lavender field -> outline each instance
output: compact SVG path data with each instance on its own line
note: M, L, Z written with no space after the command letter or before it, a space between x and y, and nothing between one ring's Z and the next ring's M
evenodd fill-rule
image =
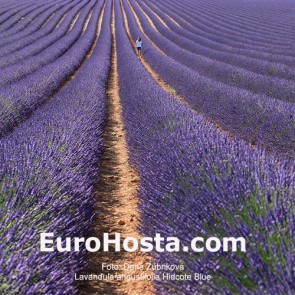
M295 294L295 11L295 2L291 0L47 0L0 0L0 294L285 294ZM143 237L153 237L158 233L165 237L177 237L187 246L194 237L245 237L247 252L224 252L222 248L216 252L151 252L148 258L156 264L185 265L178 274L204 273L214 278L209 282L190 280L157 280L147 283L76 282L74 273L100 273L101 262L120 263L126 258L110 254L90 254L85 250L66 252L41 252L39 239L42 232L54 232L56 237L88 237L121 230L124 237L133 234ZM135 40L140 36L143 42L140 55L136 51ZM142 260L135 254L128 257L134 265ZM153 272L161 277L165 271L160 269Z

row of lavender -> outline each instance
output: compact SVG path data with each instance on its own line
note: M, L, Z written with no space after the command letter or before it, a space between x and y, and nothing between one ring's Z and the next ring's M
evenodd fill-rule
M75 4L77 5L79 1L77 2L63 1L65 2L53 6L52 8L45 11L44 14L41 14L38 19L28 26L25 30L21 30L6 38L2 38L0 45L0 57L7 56L7 55L12 57L14 52L20 50L44 36L49 34L56 29L59 21ZM8 65L1 60L1 67Z
M292 245L294 245L294 189L295 181L291 163L285 162L279 164L273 157L265 157L264 152L240 141L231 140L225 135L219 133L201 117L163 91L149 75L132 50L125 31L119 2L115 1L116 31L120 93L123 106L123 114L126 124L127 138L131 153L131 160L140 172L140 205L142 216L142 236L154 236L156 232L166 237L177 236L187 246L193 237L200 236L207 238L211 236L225 237L230 236L236 237L243 236L247 242L247 253L224 254L220 252L216 253L199 255L192 253L154 253L156 261L161 264L184 264L186 273L202 273L214 275L210 283L203 284L192 281L163 280L154 282L159 294L230 294L234 293L253 294L290 294L294 287ZM164 271L158 270L159 275Z
M0 24L3 21L2 18L3 15L10 11L11 11L16 8L20 7L26 3L28 3L28 0L21 0L19 1L15 0L11 0L9 3L5 1L1 1L0 4ZM31 3L34 3L34 1L31 1Z
M85 236L87 228L90 228L93 216L93 188L98 176L98 165L102 150L102 136L106 115L105 98L105 86L107 82L110 63L111 45L111 32L110 28L111 12L111 2L107 1L103 16L102 29L96 46L92 55L72 81L49 102L40 108L11 134L0 140L0 174L1 180L0 221L0 294L77 294L73 274L85 267L85 253L79 252L62 253L56 252L44 253L40 252L39 236L41 232L54 232L55 236Z
M158 51L149 40L145 38L143 53L146 60L157 74L179 93L183 97L187 100L191 107L204 114L216 122L237 137L249 141L253 144L261 145L265 146L268 150L294 157L295 135L294 123L295 105L265 96L259 95L218 82L203 76L197 72L183 65ZM127 2L123 0L123 5L125 9L129 24L131 34L134 40L142 34L136 23L134 16ZM148 34L153 30L146 24L146 20L142 18L142 26L144 24ZM162 42L160 35L157 35L157 42Z
M37 4L38 2L37 0L33 1L25 0L15 1L17 0L13 0L8 3L7 2L3 3L5 1L2 1L0 5L1 5L0 18L0 23L2 23L8 19L12 17L14 17L14 19L16 22L20 19L15 18L22 10L27 8L30 6Z
M229 1L225 2L212 1L210 2L201 0L197 2L189 2L191 7L193 3L196 8L202 9L203 12L207 10L207 15L213 12L216 17L221 16L225 16L229 19L223 21L234 23L239 27L247 29L249 28L255 29L256 32L260 31L264 33L264 28L270 29L278 33L282 30L284 32L294 33L290 25L292 22L292 18L295 7L290 5L290 0L268 1L269 0L245 2ZM282 13L285 17L280 19L280 27L272 20L277 16L281 17ZM233 21L238 18L240 23ZM288 9L282 9L286 4ZM215 7L216 11L211 10ZM256 27L259 23L260 27ZM265 4L270 4L269 6Z
M237 36L242 35L251 40L251 33L254 37L254 40L256 36L263 40L267 40L271 46L291 49L292 45L294 45L295 38L294 33L290 26L293 22L295 7L292 1L288 0L278 1L269 1L253 1L251 4L247 5L241 2L240 3L228 2L227 11L223 11L219 9L220 5L217 1L213 1L210 3L206 3L203 1L199 1L196 6L201 5L198 7L194 6L194 11L199 10L204 14L213 22L219 22L220 26L224 19L224 25L229 31L228 35L230 36L232 30L236 31ZM188 0L184 2L192 8L195 4ZM212 6L216 5L216 12L212 11ZM216 21L213 20L213 15L216 15ZM274 37L274 45L270 40ZM278 9L278 6L285 7L282 9ZM252 14L249 12L253 9L254 10ZM285 37L289 39L284 41Z
M229 63L234 63L238 66L240 61L242 67L246 67L249 62L254 61L250 66L255 68L255 61L259 63L266 61L273 63L275 66L269 74L276 73L276 71L280 71L280 67L285 65L290 66L294 66L294 58L284 55L276 55L265 52L260 52L256 50L238 48L229 44L224 44L224 39L219 37L211 37L205 32L198 28L196 24L194 24L192 19L192 25L179 16L177 11L171 12L168 7L151 0L150 3L154 4L153 8L157 14L167 13L169 17L166 15L162 16L166 23L170 24L169 26L176 32L180 32L180 36L185 36L187 39L192 40L196 43L196 52L213 58L219 60L220 59ZM177 26L170 18L170 17L177 22L181 26ZM257 65L256 68L259 69L260 65ZM248 56L248 60L244 58ZM209 52L207 54L205 49Z
M14 82L32 73L38 69L43 67L53 61L59 58L71 48L83 33L83 26L87 18L96 2L95 0L91 1L83 1L81 4L75 5L72 11L68 13L62 24L53 32L49 34L16 52L7 55L1 58L1 64L6 68L0 69L0 73L3 78L0 84L0 86ZM68 31L75 16L79 10L82 10L78 19L70 31ZM87 2L89 2L87 6Z
M1 57L0 62L0 67L5 69L1 71L9 69L10 65L24 62L28 58L37 55L50 46L52 51L56 51L54 45L69 33L76 27L77 33L70 39L64 39L65 44L71 40L72 40L72 44L79 35L79 31L81 32L83 25L83 18L85 18L91 9L86 4L90 4L91 1L87 0L78 0L73 2L63 4L55 14L38 30L28 36L20 36L20 34L16 34L12 36L19 37L18 40L10 43L4 41L5 45L0 47L0 53ZM80 20L79 27L75 24L79 21L73 21L79 16ZM47 58L45 54L43 58Z
M282 33L294 41L294 32L290 26L293 23L292 18L295 8L289 0L277 1L254 1L246 3L234 1L228 1L225 3L217 1L201 1L196 2L188 1L184 1L185 6L195 12L197 16L205 17L209 20L214 23L216 22L221 25L231 29L234 27L234 32L240 32L249 38L251 35L265 38L269 36L274 37L282 41ZM280 21L280 27L273 20L276 19ZM283 41L283 46L290 42L287 39L287 43ZM282 7L286 7L287 4L287 10L285 9L281 10ZM209 21L208 26L212 26Z
M202 55L194 53L196 45L192 40L188 40L185 38L165 27L154 14L143 6L142 7L143 11L148 15L159 30L160 34L153 30L146 20L144 22L144 16L141 10L136 5L132 5L135 11L140 20L145 32L157 45L164 52L170 57L182 64L192 69L201 75L217 81L253 92L257 94L262 94L279 99L291 102L295 102L295 93L294 82L283 79L276 78L254 73L250 71L242 69L236 66L229 65L224 62L217 61ZM134 4L135 4L135 1L130 1ZM186 51L182 49L187 49Z
M202 19L207 26L211 28L217 25L225 27L231 33L240 35L248 38L252 35L255 43L255 36L262 40L266 40L270 41L269 37L273 37L276 40L280 41L282 46L286 46L290 43L290 39L294 41L294 33L290 27L292 20L286 18L287 14L286 11L282 12L277 12L273 1L269 6L269 1L260 1L255 3L255 1L248 5L244 6L242 2L229 1L224 5L220 5L220 2L216 1L205 2L201 0L197 2L188 1L184 1L185 8L189 9ZM285 16L282 20L280 29L272 20L277 17L281 18L283 14ZM282 33L291 38L285 43L283 40ZM288 10L294 8L289 0ZM249 14L249 11L253 6L257 8ZM280 5L286 5L287 1L285 1ZM260 16L260 20L256 19L258 14ZM263 6L264 12L260 11ZM172 0L176 6L176 2ZM269 43L274 45L272 42Z
M5 15L2 15L1 19L0 17L1 26L0 33L1 31L1 36L5 37L5 36L10 34L10 32L14 30L14 27L16 24L18 29L20 27L23 28L30 23L30 19L25 20L23 21L24 17L29 16L35 15L35 10L37 10L37 12L41 9L42 11L42 7L44 4L44 2L42 3L36 1L31 3L26 3L23 7L22 5L12 12L13 13L9 12ZM45 4L49 2L50 1L45 1Z
M4 135L12 130L14 126L21 122L42 104L46 102L54 92L58 90L59 88L80 65L91 48L98 29L98 22L101 11L103 5L103 1L91 0L82 11L73 29L62 39L52 45L53 46L46 49L38 55L32 57L26 60L22 63L18 63L8 69L5 73L12 78L15 76L21 80L7 84L0 88L0 103L1 107L0 112L0 135ZM90 12L91 18L84 33L81 35L84 23ZM96 2L97 3L92 12L91 11ZM50 59L54 59L52 62L48 63ZM80 4L83 6L84 2Z
M229 28L226 28L226 21L218 21L218 16L214 18L213 23L208 16L202 16L204 10L193 7L195 5L189 0L182 2L183 5L179 5L176 1L170 0L164 2L166 5L184 19L203 32L206 33L209 38L218 38L222 43L235 46L234 47L251 49L263 52L268 52L276 54L280 54L294 56L292 49L295 46L294 33L286 33L282 30L280 31L281 35L280 36L271 34L266 27L264 30L264 36L259 37L252 32L247 27L247 33L243 33L239 31L239 27L235 24L231 24ZM284 12L277 15L271 11L271 4L266 4L265 8L268 12L270 17L274 18L279 17L283 18L287 15ZM294 9L294 4L290 0L288 5L285 3L284 7ZM240 17L236 15L236 22L239 22ZM210 13L215 16L213 9ZM222 19L227 18L225 15Z
M61 1L45 2L42 6L37 9L35 9L30 13L21 17L21 19L14 25L9 29L7 29L4 31L0 33L1 39L1 44L5 44L5 40L9 40L13 34L15 34L23 31L25 32L29 30L29 31L34 29L34 26L31 26L32 22L35 26L35 22L38 25L40 21L42 24L42 18L48 16L47 12L48 12L54 13L59 7L61 3L62 5ZM4 26L5 23L2 23L1 27Z

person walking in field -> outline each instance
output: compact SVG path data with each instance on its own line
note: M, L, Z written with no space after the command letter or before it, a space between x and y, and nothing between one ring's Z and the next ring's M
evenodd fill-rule
M138 37L136 41L136 47L138 55L141 56L142 42L142 41L141 37Z

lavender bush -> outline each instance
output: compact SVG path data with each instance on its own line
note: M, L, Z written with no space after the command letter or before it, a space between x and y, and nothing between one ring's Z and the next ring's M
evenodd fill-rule
M238 3L234 1L229 1L225 3L214 1L209 2L207 1L199 1L194 3L183 1L186 5L183 7L189 7L193 11L199 8L199 11L212 19L212 11L218 20L222 20L222 17L225 24L235 24L237 30L245 29L247 33L252 32L256 35L265 35L265 29L270 33L274 33L277 35L281 36L280 32L286 34L294 39L294 32L290 26L292 23L292 18L287 17L292 15L294 11L294 6L290 6L291 2L288 0L284 1L266 1ZM275 16L281 17L283 14L285 17L284 22L281 23L279 28L272 18ZM279 10L283 5L288 8L284 10ZM240 22L234 22L238 18ZM211 9L215 6L215 11ZM225 15L227 19L224 19ZM259 20L257 16L260 16Z
M221 43L232 45L239 48L253 49L257 51L267 52L269 51L275 54L293 55L292 48L294 45L294 34L292 34L292 37L286 37L282 36L282 30L280 38L275 36L267 37L265 33L264 36L260 37L255 36L255 34L250 34L249 29L246 35L239 32L237 26L231 25L230 28L226 28L226 23L224 22L217 25L218 21L217 17L214 18L214 22L210 21L208 17L201 16L202 13L199 8L198 12L193 13L191 8L184 5L183 4L181 8L177 3L175 9L178 15L189 21L193 26L198 28L208 35L208 37L217 40ZM169 7L174 7L175 4L168 0L166 3L168 3ZM294 5L289 1L290 9ZM283 17L283 15L279 16L274 15L274 17ZM271 11L266 5L266 9L268 8L269 14ZM236 20L239 21L239 16ZM220 34L216 34L217 31Z
M37 55L48 47L52 45L61 38L64 37L69 30L74 19L77 14L89 1L85 0L78 4L71 3L69 7L65 7L56 17L41 30L37 34L33 34L27 38L24 38L20 41L12 44L8 44L0 49L0 54L5 55L0 58L0 67L3 68L16 63L21 60L30 57ZM89 13L89 9L85 9L83 15ZM67 10L67 13L64 19L63 18L64 14ZM76 30L79 32L82 28L80 27ZM55 26L59 23L58 27ZM73 9L69 9L73 6Z
M144 10L160 30L161 34L157 33L144 20L144 16L140 10L134 4L134 8L142 24L144 31L151 39L162 50L170 57L184 65L194 70L203 76L234 86L248 90L255 93L263 93L271 97L291 102L295 102L295 93L294 82L290 81L257 74L240 68L199 55L193 53L195 45L191 41L190 51L184 51L184 46L185 38L178 35L165 28L157 18L147 10ZM169 40L166 39L161 35L163 31L165 31L165 35Z
M210 20L209 24L211 23L210 27L214 26L213 22L223 25L226 29L234 30L233 34L244 36L249 38L249 35L257 36L266 42L268 41L271 45L276 46L276 42L272 44L271 39L272 37L276 41L281 41L280 45L284 47L290 47L290 44L294 43L294 32L290 26L292 23L292 18L285 18L289 15L293 14L295 8L290 0L285 1L280 1L272 2L266 1L254 2L245 5L242 3L235 4L234 1L230 1L223 5L219 5L222 3L215 1L208 2L202 1L198 1L197 3L193 3L190 1L184 1L185 5L182 7L191 11L189 12L196 12L198 16L207 17L207 21ZM284 16L286 21L280 23L280 27L273 21L276 17L280 18ZM285 10L276 10L280 5L284 5ZM285 42L283 40L284 35L290 39ZM171 0L175 5L178 2ZM213 9L214 5L216 7L215 12ZM256 17L260 15L260 20Z
M57 235L66 236L83 236L87 234L87 229L91 224L93 216L93 188L98 176L98 165L102 149L102 135L106 116L105 105L105 86L107 81L110 63L111 43L110 17L111 9L111 2L107 0L102 26L102 30L92 55L72 82L54 97L50 102L39 109L26 121L22 124L11 134L0 140L0 172L1 180L0 233L1 246L0 257L0 294L77 294L73 273L85 267L85 257L83 252L75 253L42 253L39 249L39 236L41 232L53 232Z
M226 134L216 131L214 126L163 91L149 75L133 52L124 29L119 3L116 1L116 32L120 94L122 100L124 120L126 124L127 138L131 153L131 161L140 173L140 207L142 215L142 236L154 236L156 232L164 236L178 236L187 246L192 238L197 236L208 237L243 236L247 241L247 253L206 253L198 255L194 253L159 253L153 252L157 263L164 264L185 264L185 273L199 272L213 275L213 280L209 283L190 281L155 281L157 294L291 294L294 290L294 251L292 245L294 245L294 162L279 162L277 158L267 155L260 149L255 149L243 142L228 138Z
M39 106L47 101L52 94L57 91L64 81L78 68L93 44L97 30L97 24L103 3L102 2L98 2L95 7L88 25L84 33L72 47L64 54L51 63L39 69L27 77L15 83L0 88L1 95L0 98L0 104L2 107L0 110L0 135L3 135L12 130L13 130L14 126L22 121L26 118ZM93 1L91 1L89 5L94 5ZM82 28L77 28L80 32Z
M14 30L13 26L17 26L20 30L26 27L26 26L29 22L28 18L26 21L25 17L30 17L30 13L34 13L34 10L39 8L43 6L43 5L49 2L50 1L45 1L45 3L42 0L42 3L39 2L33 3L28 4L26 8L18 9L16 13L12 16L10 15L8 19L1 23L0 33L0 37L4 37L10 34L10 30Z
M6 6L7 7L2 9L4 10L1 10L0 21L1 26L2 24L3 23L11 17L15 15L23 9L24 9L30 6L31 4L31 7L34 3L38 3L38 1L33 1L27 0L29 1L12 1L12 4L10 1L10 5Z
M52 6L51 8L47 10L47 9L36 18L32 23L33 24L28 25L25 29L15 33L5 38L1 38L0 43L1 48L0 48L2 53L3 47L4 46L9 46L13 45L10 43L17 41L23 40L25 36L26 37L29 36L34 33L39 33L39 31L44 25L48 23L50 19L54 17L60 10L64 9L66 5L70 3L70 2L71 1L68 0L61 2L60 1ZM74 3L72 2L72 4L76 4Z
M50 36L45 37L36 44L35 43L12 55L2 59L3 63L7 64L6 60L14 64L1 70L2 81L0 82L0 86L11 83L16 80L20 80L24 77L51 62L55 61L65 53L76 43L83 31L83 26L91 10L95 4L95 0L93 0L84 8L74 26L70 32L66 33L66 27L61 28L61 30L56 31ZM50 42L60 36L61 34L65 34L64 36L52 44ZM30 57L22 59L28 55ZM34 55L35 52L41 51ZM17 60L19 62L13 63Z
M295 136L294 127L294 104L288 103L267 97L263 95L256 95L248 91L243 90L220 83L203 76L168 57L162 54L146 39L143 53L146 60L160 77L176 90L183 97L184 97L193 108L211 118L225 129L230 131L236 136L256 144L265 146L268 150L275 151L288 156L294 157ZM137 26L133 15L125 1L123 3L128 19L130 30L134 40L142 34Z
M190 252L168 253L153 253L155 261L161 264L183 264L186 270L177 274L205 273L214 276L209 283L190 281L154 281L157 294L293 294L295 290L294 263L294 208L295 184L294 163L295 151L294 90L292 83L295 77L293 48L295 35L291 27L293 18L291 0L279 0L279 4L272 3L272 17L282 17L288 13L282 8L289 8L290 17L281 21L283 34L263 11L266 1L198 1L184 0L182 4L174 0L161 1L129 0L142 24L145 32L168 56L161 54L143 35L143 56L155 71L187 100L190 106L181 104L172 96L166 93L150 76L134 53L124 27L120 1L81 0L33 1L13 1L9 4L0 3L0 125L0 294L78 294L73 274L86 268L85 251L65 253L41 253L39 247L40 232L54 232L55 236L88 236L94 217L95 185L98 178L106 115L106 90L111 62L112 37L110 25L112 6L114 2L120 95L131 163L140 175L139 191L141 220L140 232L144 236L177 236L187 247L193 237L246 237L247 252L224 252L198 254ZM122 0L133 39L142 35L126 0ZM138 7L137 2L156 24L160 34L154 32ZM99 38L93 52L92 47L96 39L98 20L104 10L103 20ZM145 5L151 7L170 27L165 27ZM78 69L77 76L65 87L60 87ZM211 120L232 133L217 131ZM179 21L183 28L177 26L165 13ZM252 17L248 6L259 10ZM82 33L87 17L91 16L86 30ZM79 12L79 17L70 30L73 20ZM80 67L91 51L91 57Z
M265 52L259 52L256 50L249 50L251 49L244 50L241 48L235 48L235 46L230 46L226 44L223 45L222 38L217 37L215 38L208 38L208 34L202 31L203 30L199 30L194 26L189 24L181 18L179 18L178 12L172 13L168 12L169 8L164 8L164 12L165 11L169 13L185 30L181 30L178 26L176 29L183 32L182 36L186 36L190 40L194 40L197 44L201 45L200 48L207 47L209 51L208 54L212 51L219 50L219 56L225 53L233 55L232 58L238 58L234 55L244 55L253 58L274 63L280 63L291 66L294 66L294 58L289 56L283 55L276 55L269 53ZM197 45L196 49L196 50L200 50Z
M34 10L30 13L26 15L24 15L20 21L15 25L1 34L2 38L1 37L2 40L13 35L14 34L21 33L26 29L31 26L34 27L33 24L39 18L43 18L43 22L44 20L44 13L46 16L46 12L51 9L55 7L55 6L62 1L58 0L55 0L57 1L49 2L45 2L44 5Z

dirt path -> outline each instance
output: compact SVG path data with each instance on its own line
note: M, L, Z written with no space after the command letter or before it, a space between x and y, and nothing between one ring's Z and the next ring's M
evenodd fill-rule
M48 23L56 14L56 12L55 12L51 14L41 26L39 29L40 30L45 26L47 25L45 24L49 24ZM56 26L55 27L56 29Z
M54 31L58 28L65 18L67 16L68 12L64 13L64 14L58 22L55 27L53 31Z
M112 23L112 57L111 68L107 91L107 107L108 117L104 134L104 153L101 160L100 173L100 179L97 185L97 200L96 207L98 214L95 224L95 236L102 239L104 233L109 233L113 235L116 233L121 233L121 238L132 237L139 239L138 228L139 224L138 197L137 193L138 189L139 176L133 168L128 164L128 149L127 147L124 123L122 117L122 109L119 94L116 47L114 19L114 8L113 6ZM90 267L87 271L88 274L98 274L103 273L131 275L151 275L153 272L146 270L124 270L102 271L102 263L117 265L122 266L125 264L136 265L143 265L146 267L148 262L152 262L152 258L141 252L114 252L113 250L109 252L100 252L89 254ZM129 281L124 280L120 281L86 281L80 289L85 294L126 294L135 295L142 294L144 295L153 294L152 282L147 280L139 280Z
M177 93L175 89L170 86L162 79L160 77L151 67L146 61L143 56L140 56L140 60L145 67L146 69L149 73L159 85L162 88L167 92L177 98L178 101L185 104L189 107L188 103L180 96ZM134 45L134 41L131 34L129 27L127 16L121 0L120 1L121 8L123 15L124 26L127 33L129 39L133 47L134 52L136 53L136 49ZM136 22L142 33L148 38L145 34L140 22L133 9L131 8L132 11L135 16ZM156 49L161 50L155 45ZM128 0L129 6L130 4ZM151 40L152 44L155 44L152 42Z
M70 25L70 26L67 32L68 33L72 30L75 24L81 13L83 9L82 7L78 13L77 13L72 22Z
M82 34L82 36L85 32L87 28L89 22L94 10L94 9L93 7L88 15L83 27Z

